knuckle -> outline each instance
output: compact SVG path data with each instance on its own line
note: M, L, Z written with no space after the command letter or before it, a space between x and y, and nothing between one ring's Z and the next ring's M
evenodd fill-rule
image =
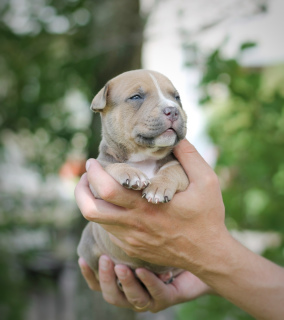
M127 236L125 239L128 244L132 247L138 247L139 245L139 241L138 243L137 239L132 236Z
M134 257L134 258L139 256L139 253L143 247L141 246L141 242L135 238L133 237L127 237L125 240L127 244L127 249L128 253L127 254L132 257Z
M85 219L89 221L94 219L96 217L95 210L94 212L93 208L89 208L91 207L87 208L83 208L85 209L81 210L82 214L83 215Z
M214 172L210 173L212 174L207 175L207 176L204 182L205 184L205 186L210 187L216 187L216 185L219 185L219 180L217 174Z

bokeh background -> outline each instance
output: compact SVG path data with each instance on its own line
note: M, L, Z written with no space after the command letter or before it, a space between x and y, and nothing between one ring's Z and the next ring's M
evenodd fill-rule
M105 304L99 293L90 292L83 280L77 265L76 247L85 222L76 207L73 192L88 157L96 157L100 138L100 119L88 109L92 98L109 79L124 71L140 68L154 69L168 76L180 92L184 106L189 116L187 136L219 175L226 207L226 224L237 239L256 252L283 266L284 262L283 232L284 228L284 49L283 41L284 23L284 3L280 0L202 0L198 1L164 0L0 0L0 254L0 319L6 320L151 319L162 320L253 319L245 313L220 297L207 297L166 310L157 314L139 314Z

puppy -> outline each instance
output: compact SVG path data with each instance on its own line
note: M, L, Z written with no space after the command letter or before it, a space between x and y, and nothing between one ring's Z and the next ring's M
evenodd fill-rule
M149 202L156 204L169 202L176 192L184 191L189 184L188 179L182 167L173 155L172 150L186 135L186 115L182 107L179 94L169 79L157 72L142 70L134 70L122 74L112 79L99 92L92 101L91 109L96 112L100 112L102 123L102 139L99 149L99 155L97 159L108 173L123 186L129 189L141 190L142 196ZM169 267L155 265L129 256L110 241L108 234L100 225L90 221L84 230L77 251L79 256L84 258L95 273L98 280L98 261L101 254L106 254L117 264L125 264L134 270L139 267L147 268L161 277L167 274L176 275L182 271ZM98 198L97 193L93 190L94 195Z

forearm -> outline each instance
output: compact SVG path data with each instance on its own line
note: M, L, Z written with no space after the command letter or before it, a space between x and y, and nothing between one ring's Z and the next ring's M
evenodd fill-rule
M219 294L253 316L257 319L270 320L277 320L283 319L284 313L284 269L257 255L247 249L234 239L228 233L224 237L220 237L217 242L212 242L207 251L203 251L203 257L206 256L206 259L199 259L199 257L192 257L197 261L205 261L194 271L197 276L211 287Z

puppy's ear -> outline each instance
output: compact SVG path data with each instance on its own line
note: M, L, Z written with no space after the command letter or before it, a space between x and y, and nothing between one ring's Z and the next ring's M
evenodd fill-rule
M91 104L91 107L89 108L95 112L101 112L104 108L106 105L107 100L108 86L109 88L108 82L97 94L94 98Z

